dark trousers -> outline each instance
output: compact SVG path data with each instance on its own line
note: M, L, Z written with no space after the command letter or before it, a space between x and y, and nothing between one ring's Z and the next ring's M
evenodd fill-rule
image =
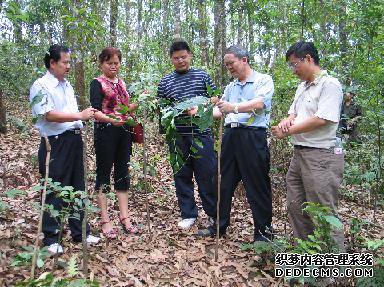
M50 136L49 141L51 148L51 153L49 167L49 177L55 182L60 182L62 186L72 186L75 191L85 191L83 159L83 144L81 136L68 131L57 136ZM42 230L44 234L43 244L47 246L60 241L59 237L60 233L61 223L60 216L56 217L51 216L50 212L45 211L43 215ZM81 229L84 212L71 208L69 202L70 212L68 222L72 237L75 242L80 242L82 231ZM46 205L52 205L54 209L60 212L63 207L68 207L68 204L54 192L49 192L46 197ZM39 171L42 177L45 177L46 148L45 139L41 137L41 141L38 153L39 163ZM87 236L89 233L90 227L87 223ZM81 217L75 216L75 213Z
M176 142L186 160L185 164L174 174L174 178L178 203L181 212L181 216L183 219L190 218L197 218L198 212L194 196L194 191L193 174L198 186L198 190L202 203L203 208L206 214L211 217L216 217L216 201L215 182L217 162L216 156L214 150L213 135L209 132L191 135L181 135ZM175 148L170 144L170 149L171 151ZM201 142L200 147L196 140Z
M129 189L130 183L130 179L128 171L131 152L132 152L132 134L128 126L116 127L112 125L104 123L95 123L94 141L96 157L96 182L95 186L96 190L101 189L104 193L110 191L110 179L112 167L114 165L114 189L116 190L125 191Z
M266 129L237 128L226 128L222 141L221 162L221 189L220 212L220 233L224 234L230 223L230 216L232 200L235 189L241 179L245 187L247 199L251 209L254 223L254 238L256 239L261 235L267 236L265 230L271 228L272 214L272 197L269 173L270 165L270 157L266 139ZM216 225L210 227L212 233L216 233Z

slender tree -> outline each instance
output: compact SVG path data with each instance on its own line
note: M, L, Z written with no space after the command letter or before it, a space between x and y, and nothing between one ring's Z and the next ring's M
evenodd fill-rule
M110 0L110 44L112 47L116 47L117 41L117 31L118 11L118 0Z

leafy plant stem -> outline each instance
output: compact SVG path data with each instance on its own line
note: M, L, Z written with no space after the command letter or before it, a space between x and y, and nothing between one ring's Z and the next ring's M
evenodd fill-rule
M44 207L45 205L47 188L49 171L49 166L51 150L51 146L50 144L47 136L45 136L46 151L47 151L46 155L45 166L45 176L44 187L42 193L41 207L40 212L38 224L38 228L36 237L35 241L34 250L32 261L31 274L31 279L34 279L37 256L39 244L39 240L42 229L42 220L44 212Z

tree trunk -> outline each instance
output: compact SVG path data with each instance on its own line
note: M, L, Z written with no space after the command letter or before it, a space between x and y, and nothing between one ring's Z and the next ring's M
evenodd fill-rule
M238 27L237 36L238 36L237 43L241 45L243 44L243 25L244 17L243 19L244 13L244 11L242 3L239 3L238 12L238 18L237 29Z
M22 41L22 21L18 19L17 19L13 21L12 22L14 28L13 32L14 36L14 39L15 43L21 43ZM18 10L17 13L21 13L21 7L20 0L16 0L15 3L17 7Z
M254 21L253 17L254 13L253 7L251 8L248 7L247 15L248 25L248 47L250 55L252 56L254 55L253 51L254 37L254 30L253 32L254 26Z
M137 27L136 25L137 31L137 44L140 44L142 36L142 11L143 5L142 0L138 0L137 5Z
M180 7L179 3L175 1L174 3L173 10L174 28L173 34L173 38L176 39L181 38L181 28L180 11Z
M88 105L88 100L85 93L85 78L84 63L81 54L80 57L76 59L75 68L75 89L76 93L79 97L79 105L81 110L86 108Z
M130 0L126 0L124 5L125 11L125 32L127 36L131 35L131 26L130 28L131 22L131 2ZM126 62L125 68L126 72L125 78L127 83L131 82L131 73L133 64L130 55L130 49L129 44L126 48L125 58Z
M162 3L162 7L163 13L162 11L163 16L162 23L162 33L163 39L167 39L166 41L162 41L162 47L164 56L167 57L168 55L168 46L169 44L167 40L168 40L169 32L169 0L164 0Z
M209 67L209 52L207 34L208 34L207 27L206 5L204 0L199 0L198 3L198 8L199 28L199 32L201 55L201 59L202 65Z
M88 99L85 92L85 73L83 57L83 50L86 46L85 39L78 33L71 36L75 49L72 55L74 56L75 80L75 91L79 98L79 105L80 111L88 106ZM80 22L84 20L77 14L77 10L82 9L82 1L78 0L74 0L74 7L76 8L73 12L75 18Z
M3 93L1 89L0 92L0 133L1 133L5 134L7 130L6 125L6 110L5 106L3 102Z
M345 29L346 23L346 16L347 18L346 9L346 4L343 0L339 11L339 23L338 28L339 30L340 48L341 57L342 67L346 67L347 65L347 61L346 57L348 49L348 40L347 33Z
M215 78L214 76L216 82L219 86L224 87L226 71L223 62L224 53L225 53L226 44L225 40L226 38L225 30L226 32L225 7L225 0L218 0L214 2L214 20L215 24L214 33L214 42L215 64L216 69L215 74Z
M117 31L118 11L118 0L110 0L110 44L112 47L116 47L117 37Z

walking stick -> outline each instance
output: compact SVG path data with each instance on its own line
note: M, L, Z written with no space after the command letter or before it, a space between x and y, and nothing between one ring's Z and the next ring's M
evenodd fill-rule
M84 179L85 187L84 194L85 192L84 205L84 213L82 223L82 242L83 262L83 266L82 266L84 278L88 278L88 254L87 250L88 248L86 238L86 228L87 222L88 208L89 200L88 195L87 168L86 160L87 142L87 124L85 124L84 131L83 155L83 161L85 162L84 167Z
M220 204L221 196L220 198L221 192L221 149L223 130L223 128L224 114L221 118L220 122L219 133L218 156L218 169L217 167L218 172L218 176L217 195L217 204L216 225L216 239L215 254L214 259L215 257L215 262L217 262L218 258L219 238L220 234L219 235L220 228L219 230L220 224L219 226L220 214Z
M150 242L152 238L151 229L150 219L149 200L148 184L147 175L147 160L146 149L145 124L143 123L143 165L144 185L146 190L148 194L147 195L145 204L146 204L147 221L147 225L149 234L149 240Z
M31 279L34 279L36 262L37 260L37 256L39 243L39 239L42 229L42 219L43 217L46 198L47 186L48 177L49 173L49 165L51 150L51 146L50 144L47 136L44 136L46 148L45 172L45 178L44 185L42 193L41 207L39 216L38 227L37 235L35 240L34 251L32 260L31 275Z

